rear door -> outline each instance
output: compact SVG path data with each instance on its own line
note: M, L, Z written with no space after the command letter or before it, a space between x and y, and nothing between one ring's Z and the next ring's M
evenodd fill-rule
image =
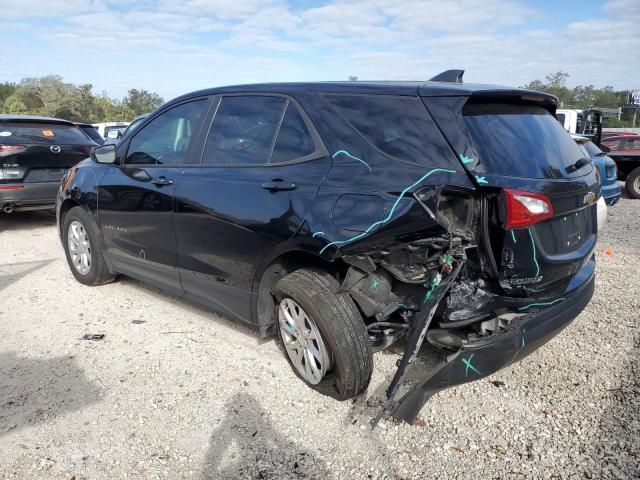
M462 161L487 199L488 242L495 258L500 284L506 291L516 294L562 291L576 272L591 258L597 236L596 201L600 194L600 185L594 167L551 113L548 99L506 95L495 97L426 98L425 102L437 119L446 136L452 141ZM540 210L540 215L529 224L526 220L509 227L514 211L521 207L527 208L527 204L535 211Z
M37 122L6 122L0 124L0 162L5 183L28 183L59 182L65 170L73 166L90 155L91 148L96 145L75 126L55 123Z
M300 226L309 203L313 201L319 185L330 166L330 160L311 123L294 100L283 96L265 94L221 96L204 143L201 165L185 168L176 189L176 236L178 244L178 259L183 289L192 296L242 320L250 321L252 284L258 264L279 245L291 238Z

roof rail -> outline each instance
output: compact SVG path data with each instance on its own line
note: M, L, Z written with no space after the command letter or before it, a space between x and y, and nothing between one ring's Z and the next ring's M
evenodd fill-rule
M437 75L430 79L430 81L445 82L459 83L463 83L463 78L464 70L452 69L453 70L448 70L441 73Z

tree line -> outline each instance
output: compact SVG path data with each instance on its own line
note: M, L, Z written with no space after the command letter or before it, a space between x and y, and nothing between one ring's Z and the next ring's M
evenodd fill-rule
M93 123L108 121L130 121L137 116L151 111L165 102L158 94L142 89L130 89L122 99L109 98L105 92L99 95L93 94L93 88L91 84L76 85L72 83L64 82L61 76L50 75L38 78L26 78L18 83L5 82L0 84L0 112L4 113L36 115L67 119L73 121Z
M573 108L582 109L594 107L617 108L626 106L629 102L629 90L617 91L610 86L606 86L602 88L596 88L592 85L579 85L573 88L569 88L566 83L570 75L565 72L559 71L547 75L544 81L538 79L526 84L524 88L551 93L557 97L562 108ZM613 118L604 118L604 127L627 127L631 126L632 111L623 111L621 119Z
M77 85L64 82L61 76L50 75L38 78L26 78L18 83L5 82L0 84L0 112L6 113L40 115L93 123L105 121L129 121L139 115L150 112L165 102L158 94L142 89L130 89L125 97L118 99L109 98L105 92L99 95L94 94L92 84ZM558 97L562 108L580 108L601 107L618 108L628 104L628 91L616 91L610 86L596 88L592 85L579 85L573 88L567 86L568 73L560 71L546 76L544 81L536 79L523 87L531 89L548 92ZM605 127L626 127L631 125L631 112L624 112L620 120L613 118L605 118Z

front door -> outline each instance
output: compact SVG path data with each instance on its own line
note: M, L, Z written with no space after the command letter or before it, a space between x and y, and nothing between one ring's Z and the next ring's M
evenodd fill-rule
M206 97L174 106L160 113L139 129L122 149L126 150L119 165L115 165L107 171L100 181L98 196L99 220L107 249L117 271L165 288L181 291L177 263L174 216L174 196L181 169L186 165L193 162L195 140L199 134L210 102Z
M178 259L183 289L191 296L241 320L251 321L252 284L257 267L263 258L294 235L304 218L305 211L314 199L319 186L330 167L330 160L308 119L294 101L281 96L263 95L226 95L221 98L207 135L200 167L185 168L180 182L176 187L176 236L178 244Z

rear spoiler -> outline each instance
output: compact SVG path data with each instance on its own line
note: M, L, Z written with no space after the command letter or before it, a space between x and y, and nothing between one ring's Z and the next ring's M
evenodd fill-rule
M463 83L463 77L465 70L453 69L452 70L448 70L440 73L429 80L429 81L440 82Z

